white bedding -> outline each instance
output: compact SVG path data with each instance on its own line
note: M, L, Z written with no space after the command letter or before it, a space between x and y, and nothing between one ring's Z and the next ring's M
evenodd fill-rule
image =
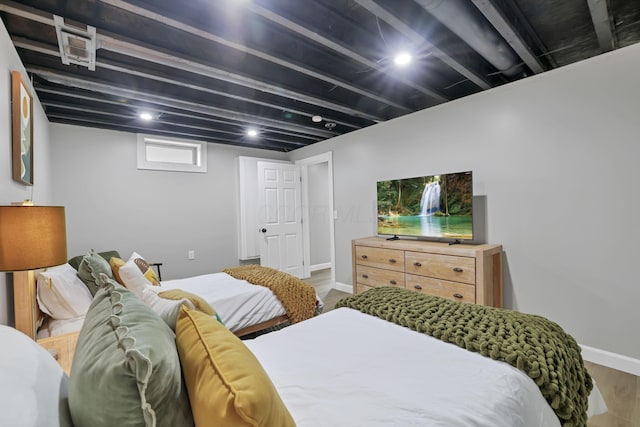
M180 279L162 281L160 286L148 285L148 289L157 292L178 288L195 294L205 299L217 312L224 323L232 332L267 321L287 313L272 291L265 287L251 284L246 281L236 279L225 273L220 272ZM67 320L50 320L47 325L38 331L38 338L44 338L50 336L55 336L80 330L84 317Z
M498 362L431 337L347 308L340 308L284 329L245 342L269 375L299 427L354 426L425 426L558 427L560 423L536 385L526 374L503 362Z
M225 273L220 272L181 279L162 281L160 287L150 285L150 288L156 292L177 288L193 293L203 298L215 309L227 328L233 332L286 314L285 309L272 291L265 287L251 284L246 281L236 279Z

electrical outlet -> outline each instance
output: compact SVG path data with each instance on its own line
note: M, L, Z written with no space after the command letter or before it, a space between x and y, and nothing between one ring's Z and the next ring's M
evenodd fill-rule
M189 250L188 253L188 259L190 260L194 260L195 258L195 251L193 250Z

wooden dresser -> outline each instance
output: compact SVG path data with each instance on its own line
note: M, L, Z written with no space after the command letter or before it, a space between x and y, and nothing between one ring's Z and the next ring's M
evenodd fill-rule
M455 300L497 307L502 307L502 245L480 245L460 244L450 245L446 243L415 240L387 240L378 236L352 240L353 280L355 295L373 287L386 286L396 286Z

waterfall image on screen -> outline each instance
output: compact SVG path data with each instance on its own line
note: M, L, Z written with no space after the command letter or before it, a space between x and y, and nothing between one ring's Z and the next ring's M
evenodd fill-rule
M460 240L473 240L472 202L473 198L472 183L472 171L382 181L377 182L377 204L378 234L383 235L412 236Z

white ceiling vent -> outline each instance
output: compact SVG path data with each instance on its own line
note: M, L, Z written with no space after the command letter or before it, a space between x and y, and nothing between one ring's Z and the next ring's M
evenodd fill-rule
M54 20L58 42L62 63L66 65L75 64L86 67L91 71L95 71L96 47L96 28L91 26L86 26L86 30L66 24L63 18L54 14Z

